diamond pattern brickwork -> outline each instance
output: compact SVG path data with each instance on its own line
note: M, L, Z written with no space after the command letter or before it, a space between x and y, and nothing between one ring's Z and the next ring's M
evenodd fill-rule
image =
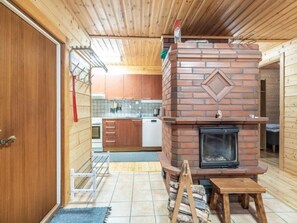
M202 83L202 86L209 95L217 101L219 101L224 98L224 96L228 94L231 90L232 89L234 84L232 82L221 70L217 69Z

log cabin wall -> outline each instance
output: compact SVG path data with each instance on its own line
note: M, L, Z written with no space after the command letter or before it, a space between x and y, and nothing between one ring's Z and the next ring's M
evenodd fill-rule
M279 73L279 69L266 69L262 68L264 69L260 69L260 76L261 80L265 80L266 82L266 91L265 89L266 95L266 106L265 104L266 110L266 114L265 116L269 118L268 124L269 123L273 123L278 124L279 122L279 93L280 87L279 89L280 82Z
M62 120L63 124L62 135L63 139L62 150L62 203L68 203L70 192L70 178L69 173L70 168L78 169L85 161L91 157L91 107L90 86L78 81L76 82L77 98L77 106L79 121L76 123L73 122L71 95L71 75L69 71L69 51L72 46L90 46L90 39L88 35L84 30L80 24L76 21L75 17L62 1L20 0L12 0L12 2L33 18L36 21L63 44L62 61L63 76L62 97L63 109Z
M296 122L297 118L297 50L296 52L297 44L297 39L294 39L265 52L263 52L263 60L260 65L267 64L280 60L280 125L280 168L283 168L285 171L290 172L296 175L297 159L294 154L297 154L297 126Z

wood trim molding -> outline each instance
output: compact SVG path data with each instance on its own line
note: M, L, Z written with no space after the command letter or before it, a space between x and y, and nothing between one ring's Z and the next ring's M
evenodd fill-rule
M68 64L69 58L69 54L67 50L66 44L61 44L62 48L62 53L61 57L62 59L61 63L62 73L62 92L61 90L62 98L61 102L62 104L62 114L61 118L62 132L61 130L62 136L62 143L61 152L62 156L61 171L61 201L62 205L69 203L70 195L70 174L69 176L70 168L70 153L69 145L70 123L70 96L69 98L70 87L69 82L70 84L69 68Z
M57 204L49 211L51 212L47 213L47 215L42 219L40 223L48 223L56 212L59 210L60 206L61 205Z
M285 128L284 124L285 106L285 62L285 52L282 52L279 59L280 59L280 96L279 94L280 100L280 121L279 119L280 125L279 144L279 167L282 171L284 168L284 149L285 143L284 145L284 140L285 132L284 134Z

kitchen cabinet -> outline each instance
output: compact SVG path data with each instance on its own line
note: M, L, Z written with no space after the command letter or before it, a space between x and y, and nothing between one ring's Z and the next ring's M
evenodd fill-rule
M161 100L162 98L162 76L160 75L142 75L142 99L153 100Z
M131 147L135 146L136 147L141 147L142 145L142 126L141 119L124 119L120 120L117 120L118 131L117 140L118 146L125 147L131 146Z
M109 99L123 99L124 97L123 93L124 85L124 81L123 75L106 75L106 98Z
M91 87L92 91L92 94L105 94L106 88L106 76L107 75L103 74L94 73L94 76L92 78L92 83Z
M142 75L125 75L124 78L124 98L126 99L130 99L130 100L134 99L138 99L138 100L142 98L141 96L142 90Z
M141 149L142 143L142 119L103 119L103 146L105 152L110 150L115 151L137 151Z
M111 100L115 99L142 100L140 99L147 100L162 100L162 75L115 75L95 74L92 79L93 82L92 87L92 94L105 93L107 99Z
M103 120L103 148L108 147L115 147L117 144L117 129L116 120L111 120L107 119L109 120Z

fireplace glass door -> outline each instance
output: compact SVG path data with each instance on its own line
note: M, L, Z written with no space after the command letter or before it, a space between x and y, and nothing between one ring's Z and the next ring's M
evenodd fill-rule
M205 127L199 129L199 140L200 168L234 168L239 165L238 158L238 128L234 127Z

